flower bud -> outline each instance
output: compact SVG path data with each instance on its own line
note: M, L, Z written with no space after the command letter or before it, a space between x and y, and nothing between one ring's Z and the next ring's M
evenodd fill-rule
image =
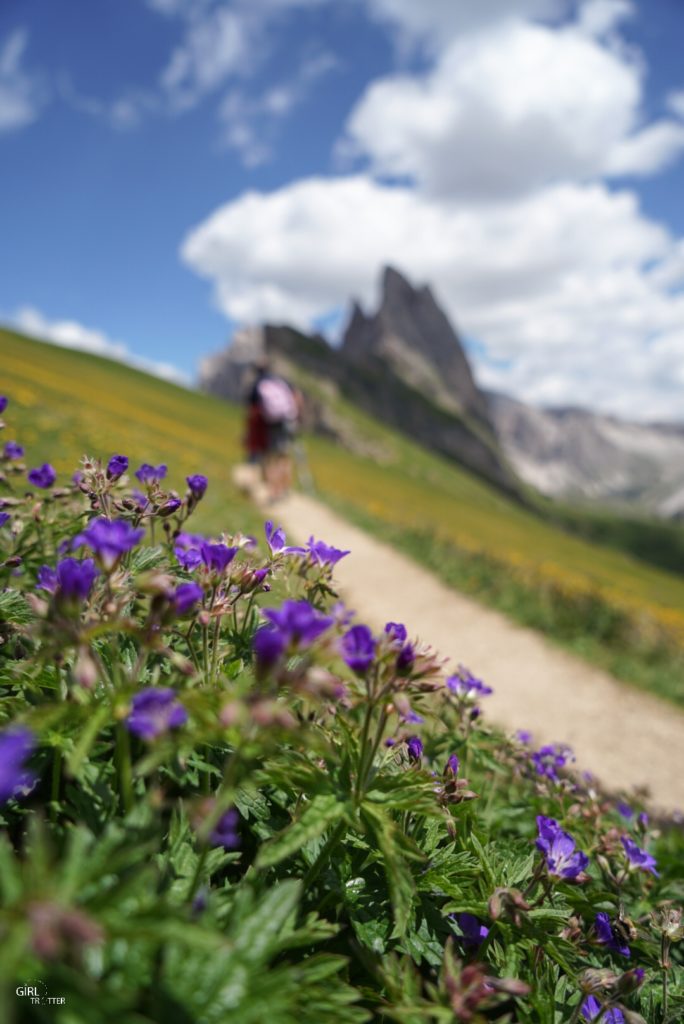
M90 690L95 686L98 678L98 672L96 664L89 650L85 647L79 648L77 658L74 666L73 673L75 681L81 686Z

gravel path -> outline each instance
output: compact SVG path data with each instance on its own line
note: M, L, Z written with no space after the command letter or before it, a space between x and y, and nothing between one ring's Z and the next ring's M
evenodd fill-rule
M274 520L283 525L291 542L306 542L311 535L353 552L336 567L336 577L348 605L374 629L381 629L387 620L405 622L411 635L418 636L457 664L462 663L496 689L494 695L486 700L486 714L505 729L530 728L537 742L567 742L575 750L580 768L591 770L608 788L625 791L638 787L649 787L654 805L669 809L684 809L684 713L657 698L634 689L552 645L539 634L518 625L450 589L412 560L354 527L314 499L295 494L272 510Z

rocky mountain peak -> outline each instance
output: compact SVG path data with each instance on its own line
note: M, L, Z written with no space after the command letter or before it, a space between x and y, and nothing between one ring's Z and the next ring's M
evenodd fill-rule
M476 384L459 337L428 287L414 287L395 267L387 266L383 271L381 305L375 314L367 315L355 304L344 338L342 353L356 362L379 359L389 365L400 378L448 411L467 415L490 427L487 403Z

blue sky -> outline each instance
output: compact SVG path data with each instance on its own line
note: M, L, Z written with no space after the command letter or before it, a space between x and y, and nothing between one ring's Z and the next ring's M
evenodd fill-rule
M333 323L352 295L374 302L380 266L391 261L418 282L429 281L468 340L480 381L540 404L583 404L639 419L684 418L684 72L681 68L684 16L679 0L421 0L104 0L4 0L0 6L0 219L3 229L0 317L33 333L174 368L193 378L200 356L224 345L235 325L266 319L304 327Z

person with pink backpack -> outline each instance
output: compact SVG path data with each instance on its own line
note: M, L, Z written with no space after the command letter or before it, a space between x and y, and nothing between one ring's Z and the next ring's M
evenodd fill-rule
M268 362L264 360L255 365L256 377L248 397L249 417L252 424L255 418L261 421L261 433L264 439L262 466L264 480L269 489L271 500L277 500L285 496L292 486L292 447L301 415L301 399L298 392L282 377L275 373Z

